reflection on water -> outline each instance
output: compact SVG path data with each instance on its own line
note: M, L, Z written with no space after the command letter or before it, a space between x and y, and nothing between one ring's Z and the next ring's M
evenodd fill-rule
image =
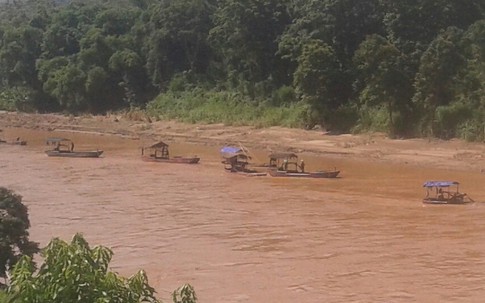
M170 301L169 292L185 282L195 286L201 302L479 302L485 294L485 202L462 206L422 206L422 181L429 179L456 179L462 182L462 189L476 200L485 201L485 175L393 165L362 163L350 160L337 160L305 157L308 166L336 166L342 170L342 178L334 180L296 180L263 178L248 178L227 174L221 168L216 147L173 144L171 154L198 154L202 159L199 165L149 163L139 160L140 141L126 139L75 134L68 136L75 140L77 149L102 148L106 155L98 159L66 159L48 158L43 152L43 138L57 134L33 131L8 130L29 140L29 146L0 146L1 185L15 190L29 207L31 222L31 238L43 246L55 236L68 240L77 232L82 232L92 245L102 244L114 249L113 269L128 277L139 269L145 269L161 298Z

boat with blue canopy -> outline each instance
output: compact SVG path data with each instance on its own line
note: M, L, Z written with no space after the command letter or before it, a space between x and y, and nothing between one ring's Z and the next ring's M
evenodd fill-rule
M245 149L239 147L229 146L225 146L221 148L220 153L223 159L222 162L226 171L228 172L237 173L243 174L247 176L266 176L266 172L262 172L248 167L250 164L249 162L252 158Z
M426 181L423 185L424 188L426 188L426 195L424 199L423 198L423 203L430 204L464 204L474 202L466 193L459 193L459 182L455 181Z

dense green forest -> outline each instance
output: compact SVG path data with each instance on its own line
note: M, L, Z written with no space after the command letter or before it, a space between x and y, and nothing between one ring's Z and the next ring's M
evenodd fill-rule
M312 128L317 125L336 132L385 131L395 137L430 136L446 139L456 137L474 141L485 141L485 7L483 0L408 0L396 1L374 0L90 0L79 1L29 0L11 0L0 3L0 107L4 109L41 112L102 113L109 111L138 108L157 118L174 118L194 122L222 122L230 124L277 125Z

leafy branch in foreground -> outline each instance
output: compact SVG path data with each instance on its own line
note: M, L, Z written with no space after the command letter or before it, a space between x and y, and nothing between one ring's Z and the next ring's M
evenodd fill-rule
M20 257L23 255L31 256L38 251L38 244L29 240L29 236L28 229L30 226L27 207L22 202L22 197L3 187L0 187L0 278L6 279L7 268L13 267Z
M109 271L109 266L113 253L110 249L102 246L91 248L81 234L76 234L70 244L58 239L53 239L50 243L41 253L44 258L44 262L36 273L31 258L27 256L21 258L11 273L11 282L7 292L14 298L15 302L44 303L80 302L84 303L136 303L143 302L156 303L160 302L155 296L155 290L148 284L148 280L144 271L140 271L129 278L124 278L115 273ZM182 300L178 302L196 302L192 286L188 287L192 294L193 301ZM183 294L182 298L187 297Z

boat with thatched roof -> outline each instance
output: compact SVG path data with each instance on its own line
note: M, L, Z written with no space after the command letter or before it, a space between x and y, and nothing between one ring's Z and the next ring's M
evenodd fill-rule
M177 156L169 157L169 145L162 141L156 143L142 148L142 161L153 162L169 163L190 164L196 164L200 162L200 158L196 156L186 157L181 156Z

